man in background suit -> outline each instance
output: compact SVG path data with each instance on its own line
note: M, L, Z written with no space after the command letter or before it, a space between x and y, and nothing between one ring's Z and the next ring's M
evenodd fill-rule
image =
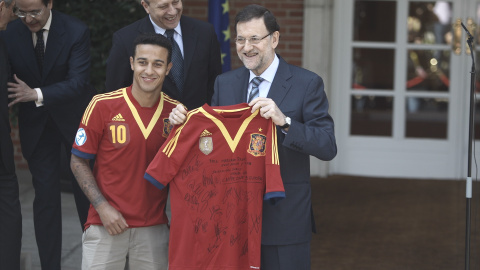
M52 10L52 0L16 0L17 10L16 15L21 18L10 23L7 30L0 34L6 44L14 82L8 83L9 98L13 99L9 106L19 103L19 128L22 153L28 163L36 196L33 204L35 233L42 269L60 269L62 233L60 186L61 158L61 145L64 145L68 161L78 125L85 109L95 92L90 85L90 34L86 25L74 18ZM86 221L89 202L72 176L73 189L81 224Z
M11 132L9 119L7 83L9 70L7 51L0 37L0 268L16 270L20 269L21 240L22 236L22 220L20 203L19 198L19 188L17 178L15 172L15 167L12 141L10 135ZM0 31L5 30L9 21L14 18L13 9L15 4L13 0L0 0Z
M106 91L110 92L132 84L132 71L130 67L129 59L133 52L133 40L141 33L157 33L167 36L170 29L174 30L173 38L177 44L183 58L183 64L175 58L175 48L172 56L173 68L169 75L164 82L163 92L182 103L189 109L194 109L206 103L210 104L216 76L222 72L220 47L214 29L211 24L182 15L183 7L182 0L142 0L141 2L145 10L150 15L125 27L114 33L110 54L107 60L106 83ZM178 87L174 80L175 68L183 66L183 86Z
M236 41L237 54L245 66L233 71L225 73L217 77L214 94L212 98L212 106L223 106L247 102L252 106L252 113L258 109L264 118L271 119L277 126L277 140L281 174L285 189L286 198L274 206L265 202L263 209L261 260L261 270L293 269L304 270L310 269L310 248L311 234L315 229L311 200L310 169L309 157L312 155L322 160L332 160L337 152L333 121L328 112L328 102L324 89L323 81L317 74L289 64L275 53L280 38L279 27L273 14L266 8L256 5L249 5L237 14L235 21L237 34ZM170 122L174 124L183 123L186 113L181 106L177 106L170 115Z

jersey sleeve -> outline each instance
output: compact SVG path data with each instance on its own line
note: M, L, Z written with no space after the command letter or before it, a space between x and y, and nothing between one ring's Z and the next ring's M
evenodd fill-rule
M90 103L85 111L78 129L76 134L74 143L72 147L71 153L81 158L89 159L93 159L97 153L98 147L102 137L104 127L101 107L102 107L98 96L95 96Z
M144 178L160 189L163 189L168 183L174 179L188 154L190 149L198 140L198 136L194 136L193 133L198 132L198 126L195 122L195 114L189 113L186 121L183 125L175 126L166 141L158 152L155 157L149 165L144 176Z
M271 204L275 204L279 201L285 198L285 192L281 175L280 170L280 166L277 143L277 136L276 127L273 121L269 120L269 126L267 134L267 146L268 148L266 152L265 161L266 185L266 189L264 197L264 200L269 200Z

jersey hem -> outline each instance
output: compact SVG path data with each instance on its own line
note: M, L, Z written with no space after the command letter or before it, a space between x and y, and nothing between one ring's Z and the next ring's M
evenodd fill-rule
M164 185L160 183L154 178L147 173L145 173L144 178L151 183L156 187L161 190L166 187Z
M88 159L93 159L95 158L95 154L91 154L80 151L74 148L72 148L71 153L81 158Z
M277 191L279 192L270 192L264 195L264 200L269 200L269 202L273 205L275 205L280 201L286 197L285 194L285 192Z

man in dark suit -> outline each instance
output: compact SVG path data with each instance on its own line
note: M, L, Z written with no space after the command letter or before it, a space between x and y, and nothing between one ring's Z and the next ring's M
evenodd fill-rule
M15 170L12 140L10 136L11 129L9 119L7 81L9 72L7 51L1 37L0 40L0 265L2 269L20 269L21 240L22 234L22 220L20 203L19 198L19 188ZM5 30L10 19L14 17L13 12L14 0L0 0L0 31Z
M82 115L95 91L90 85L90 44L89 31L86 25L74 18L52 10L52 0L16 0L17 10L16 15L21 18L10 23L7 30L0 34L6 44L14 82L8 83L9 98L13 99L9 106L19 103L19 127L22 152L29 165L35 191L35 199L33 204L35 233L42 269L60 269L62 234L60 186L61 158L61 146L64 145L68 164L71 148ZM89 202L72 176L73 189L81 224L86 221Z
M169 30L173 30L174 46L172 54L173 69L165 80L163 90L169 96L181 102L189 109L194 109L206 103L210 104L216 76L222 72L220 47L214 29L211 24L182 15L183 5L181 0L142 0L141 2L148 16L129 25L114 33L110 54L107 60L106 83L106 91L113 91L132 84L132 71L130 66L129 59L133 52L133 40L141 33L158 33L168 37ZM180 82L176 81L177 67L179 70ZM180 54L175 58L177 47Z
M222 106L248 102L253 112L258 109L264 118L271 119L277 126L278 149L282 179L285 187L286 198L274 206L265 202L263 209L261 264L261 270L295 269L300 270L310 269L310 248L311 234L315 229L311 200L310 169L309 159L311 155L323 160L332 160L337 152L333 121L328 112L328 102L324 89L323 80L313 72L288 64L274 52L279 42L279 27L273 14L266 8L256 5L249 5L237 14L235 21L237 34L236 47L239 57L245 66L217 77L212 102L212 106ZM171 124L183 123L186 113L181 106L177 106L170 115Z

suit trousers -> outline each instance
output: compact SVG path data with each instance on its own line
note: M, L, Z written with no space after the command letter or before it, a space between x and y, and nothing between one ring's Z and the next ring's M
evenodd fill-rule
M310 241L304 243L288 245L261 245L261 269L264 270L311 270L310 245Z
M21 208L19 198L19 188L17 178L14 172L9 172L8 173L0 157L0 268L5 269L20 270L21 239L22 237L22 223Z
M42 269L55 270L60 268L62 236L61 197L60 181L61 163L61 146L64 145L68 162L70 164L71 148L74 137L69 141L65 140L51 118L49 118L37 145L32 155L27 160L32 177L33 186L35 190L35 198L33 204L33 209L35 233ZM74 195L81 224L82 231L88 213L89 202L74 179L70 169L68 169L72 182Z

